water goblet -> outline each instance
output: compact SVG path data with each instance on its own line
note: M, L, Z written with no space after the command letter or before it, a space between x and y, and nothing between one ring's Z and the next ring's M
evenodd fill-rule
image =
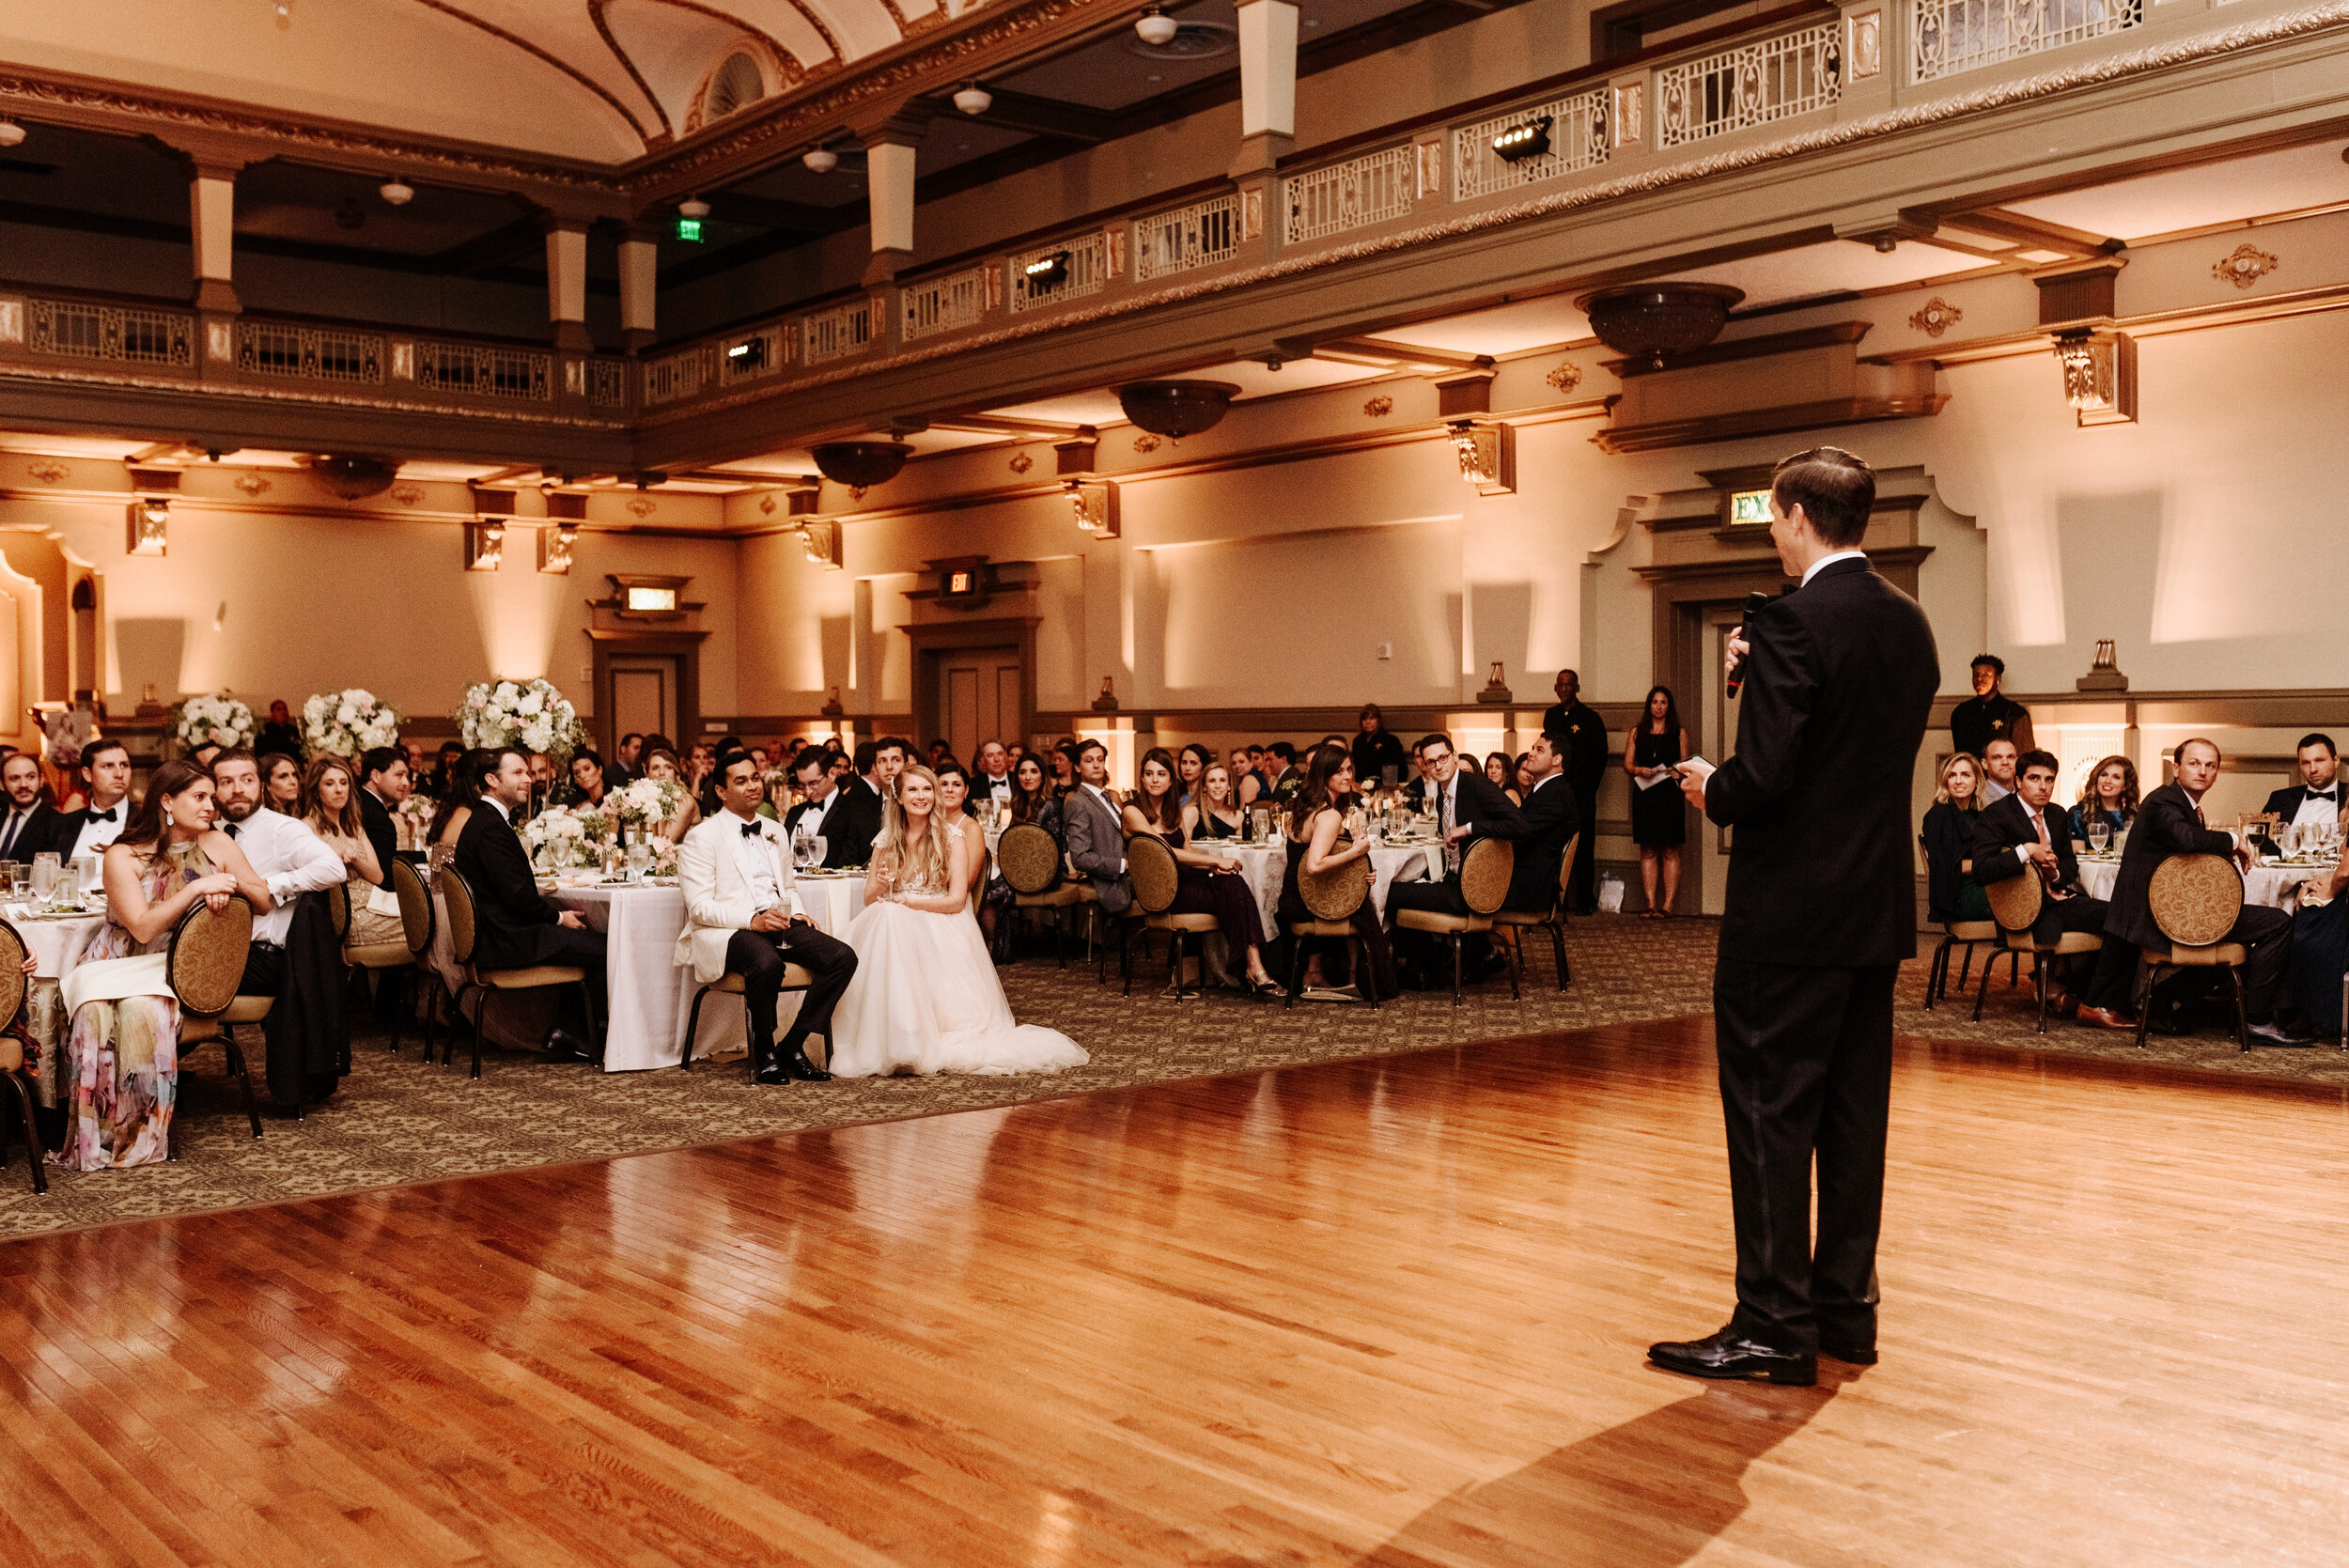
M2087 824L2088 836L2092 852L2099 855L2103 854L2109 840L2111 831L2109 822L2100 815Z
M50 894L58 875L61 856L55 851L41 851L34 857L31 877L31 885L36 895L45 899Z

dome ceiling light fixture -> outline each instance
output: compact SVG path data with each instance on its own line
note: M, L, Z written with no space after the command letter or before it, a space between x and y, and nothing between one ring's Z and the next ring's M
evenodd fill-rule
M412 200L416 193L413 187L396 178L385 182L379 187L379 194L383 201L395 207L403 207Z
M957 108L965 115L974 116L986 114L993 103L992 94L976 82L969 82L953 94L952 101Z
M1186 20L1178 23L1155 9L1136 21L1134 37L1121 39L1121 46L1130 54L1153 61L1206 59L1235 54L1237 48L1237 29L1229 23Z
M1236 383L1199 380L1164 380L1127 383L1114 389L1124 412L1134 425L1150 433L1174 440L1209 430L1221 421L1242 388Z
M1578 298L1574 305L1586 315L1593 332L1609 349L1649 363L1652 368L1662 369L1668 359L1692 353L1713 343L1725 324L1729 311L1746 297L1742 289L1713 283L1666 281L1608 287Z
M1160 48L1174 39L1179 30L1179 24L1165 15L1161 7L1152 6L1135 22L1134 30L1141 41L1154 49Z
M0 148L13 147L22 144L25 139L27 134L23 126L12 120L0 119Z
M707 218L712 210L709 204L696 195L688 198L678 204L677 210L681 216L691 219L698 219Z
M804 167L817 175L829 174L839 164L839 156L830 149L819 146L811 148L802 155L801 162Z
M881 485L898 474L914 449L910 443L893 441L847 441L817 443L808 450L822 476L859 491Z

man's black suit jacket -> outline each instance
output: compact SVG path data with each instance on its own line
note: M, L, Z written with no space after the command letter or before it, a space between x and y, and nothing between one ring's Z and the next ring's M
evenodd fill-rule
M357 792L363 829L385 879L382 886L391 887L391 867L397 855L397 834L389 808L368 789L363 786Z
M66 853L71 845L67 827L69 817L44 801L36 804L14 843L8 846L7 858L27 865L38 852ZM5 830L6 814L0 814L0 831Z
M838 788L839 799L825 818L824 834L826 841L825 867L833 869L868 864L871 857L873 841L881 830L881 799L878 790L862 776L851 776Z
M1517 812L1518 826L1511 884L1504 907L1517 910L1548 911L1560 896L1561 872L1566 843L1580 827L1579 796L1563 771L1538 783Z
M561 909L538 893L528 856L518 834L494 805L485 800L474 804L459 837L454 863L474 894L476 921L475 964L488 969L519 968L553 961L559 950L558 924Z
M1735 753L1711 776L1704 797L1708 818L1734 831L1719 955L1726 959L1787 966L1861 967L1892 964L1915 955L1915 878L1910 815L1916 760L1939 677L1933 630L1917 604L1857 558L1828 564L1799 591L1771 602L1753 621L1741 696Z
M2123 851L2107 918L2106 932L2145 948L2166 949L2170 945L2152 916L2149 896L2152 876L2163 861L2178 855L2203 853L2232 856L2233 841L2227 833L2205 828L2193 800L2175 783L2155 788L2143 799Z
M1578 698L1572 705L1555 704L1544 713L1544 732L1563 762L1565 774L1577 792L1579 805L1593 802L1613 755L1602 716Z
M2290 825L2293 821L2310 792L2304 784L2278 790L2271 794L2263 808L2264 812L2277 815L2281 824ZM2344 793L2338 779L2332 791L2337 808Z
M1975 880L1986 887L2022 875L2027 865L2016 846L2036 842L2037 832L2019 796L2012 793L1974 815L1969 853ZM2067 812L2051 801L2044 812L2051 847L2058 862L2057 887L2073 893L2080 891L2076 847L2071 840Z
M1503 791L1478 771L1462 767L1456 770L1457 787L1453 798L1456 815L1454 825L1468 824L1476 830L1472 836L1517 837L1516 820L1518 811ZM1405 792L1416 808L1431 815L1439 815L1438 785L1423 776Z

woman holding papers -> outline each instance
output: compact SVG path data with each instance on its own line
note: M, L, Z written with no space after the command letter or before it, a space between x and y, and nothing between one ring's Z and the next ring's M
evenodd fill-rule
M1627 736L1622 763L1635 783L1632 809L1633 837L1640 848L1641 875L1646 906L1641 918L1659 919L1669 916L1675 906L1680 877L1680 849L1686 839L1686 808L1672 769L1689 755L1686 732L1670 688L1659 685L1652 688L1645 700L1643 720ZM1663 895L1658 899L1659 865Z

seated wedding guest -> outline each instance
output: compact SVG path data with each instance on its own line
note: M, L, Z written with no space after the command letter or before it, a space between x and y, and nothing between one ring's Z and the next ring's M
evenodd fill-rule
M831 755L822 746L810 746L802 749L792 760L790 773L802 799L786 813L783 824L793 837L812 837L824 834L824 825L832 810L844 797L830 768Z
M977 757L977 771L972 782L974 799L980 800L983 809L981 815L991 821L1010 803L1014 787L1012 777L1015 760L1010 752L1001 741L989 739L980 747Z
M472 890L475 905L475 965L485 969L521 969L547 964L586 968L590 996L604 993L605 936L589 929L577 912L562 908L538 893L528 854L512 824L533 789L528 761L520 750L491 749L474 775L480 792L459 839L454 863ZM558 1025L551 1030L545 1044L550 1056L559 1060L589 1060L591 1053L584 1040Z
M177 1087L178 1003L170 988L164 954L180 919L200 900L220 908L239 896L266 912L272 896L234 842L212 827L214 784L210 773L186 759L159 766L138 810L102 856L108 908L106 922L90 938L60 989L70 1023L59 1058L58 1099L69 1118L59 1165L81 1172L164 1161Z
M1670 770L1689 757L1687 733L1671 689L1656 685L1645 698L1643 718L1627 731L1622 764L1634 782L1631 797L1632 837L1640 851L1646 919L1669 918L1675 910L1687 827L1688 805ZM1662 888L1658 898L1659 872Z
M1505 751L1497 751L1486 758L1483 769L1487 780L1507 796L1513 804L1523 805L1523 795L1517 784L1517 765Z
M1331 746L1315 753L1283 823L1286 862L1277 912L1283 924L1294 926L1314 920L1299 892L1299 875L1314 875L1367 856L1375 845L1368 835L1342 846L1339 842L1345 831L1344 814L1334 802L1354 790L1350 750ZM1334 972L1349 957L1346 943L1317 939L1315 944L1333 951L1309 954L1305 986L1344 985L1351 978L1364 995L1384 1001L1400 994L1391 948L1372 899L1366 896L1350 920L1353 928L1368 949L1368 973L1349 976Z
M422 788L428 778L428 767L425 748L420 741L411 739L401 741L400 746L408 763L410 777L417 788Z
M909 741L897 737L882 737L875 743L874 767L867 774L868 781L879 794L885 796L894 794L897 777L908 765L912 753L912 747Z
M593 749L583 747L571 755L568 771L568 788L558 796L559 803L574 807L599 808L607 794L603 759Z
M1051 792L1055 800L1063 800L1078 784L1075 742L1067 741L1055 746L1049 753L1052 772Z
M1059 802L1045 781L1043 765L1037 756L1030 755L1021 758L1012 773L1014 788L1010 804L1012 823L1035 823L1059 836Z
M2293 917L2291 980L2302 1018L2313 1034L2335 1040L2342 1033L2342 975L2349 970L2349 857L2344 857L2330 875L2314 877L2300 886L2300 903Z
M1239 838L1243 831L1242 813L1232 797L1229 770L1223 763L1210 763L1203 773L1198 793L1183 809L1182 831L1188 841Z
M1530 782L1521 805L1522 835L1516 843L1510 888L1502 907L1514 910L1544 914L1555 906L1560 896L1561 870L1568 840L1580 829L1579 803L1553 738L1546 734L1537 737L1519 766Z
M267 753L258 755L257 762L262 783L264 808L283 815L299 815L302 810L303 776L301 766L293 756L283 753Z
M2301 784L2271 793L2263 810L2277 816L2280 824L2333 826L2340 820L2342 793L2338 780L2339 757L2332 738L2325 734L2313 733L2301 737L2296 749Z
M1400 909L1415 908L1456 915L1470 912L1459 890L1459 873L1466 841L1474 836L1491 836L1514 840L1522 837L1525 828L1519 811L1480 773L1460 766L1447 736L1436 732L1423 737L1413 750L1432 799L1442 849L1440 862L1430 866L1431 880L1394 883L1389 890L1386 911L1390 926ZM1464 939L1464 956L1480 975L1488 972L1500 959L1481 935L1472 934ZM1405 956L1421 974L1432 973L1433 939L1421 933L1408 933L1413 939Z
M823 818L826 845L825 868L837 869L864 864L870 857L872 842L881 828L883 793L880 783L879 744L870 740L859 743L854 754L851 773L835 784L835 799Z
M35 855L43 852L61 852L60 842L66 831L66 818L48 802L48 790L38 754L28 752L14 752L0 763L0 791L5 791L8 815L0 825L0 859L29 865Z
M1187 745L1176 754L1176 774L1175 796L1178 809L1189 804L1195 795L1206 768L1212 762L1212 753L1202 744L1194 742Z
M969 774L960 763L951 758L942 759L932 770L939 786L938 809L952 815L958 815L975 820L979 817L977 808L971 796Z
M1377 703L1364 703L1358 715L1359 733L1350 739L1350 753L1358 789L1366 792L1382 786L1391 781L1398 784L1408 775L1407 757L1403 743L1385 726L1382 711Z
M676 944L676 962L691 968L697 984L712 984L726 972L743 975L754 1081L767 1085L831 1079L805 1053L811 1033L832 1038L832 1014L857 970L857 955L847 944L821 932L801 910L784 830L754 815L761 796L760 771L751 756L732 756L720 782L721 810L688 834L679 849L678 873L688 921ZM806 969L812 980L786 1033L776 1039L778 1002L787 963Z
M393 815L411 794L413 781L410 763L403 748L379 747L363 752L358 764L361 784L354 806L362 828L387 885L391 862L397 857L398 831Z
M529 788L514 822L518 826L543 814L553 801L556 785L556 766L552 754L526 751L521 753L525 758Z
M443 741L439 748L434 770L419 787L424 787L428 795L437 801L445 801L454 794L459 793L460 764L467 750L459 741Z
M836 783L843 783L853 774L853 749L845 749L837 745L827 745L831 759L831 771Z
M620 737L604 768L607 786L614 789L622 788L642 776L642 758L646 737L639 732L630 732Z
M282 753L298 759L304 751L300 731L291 719L288 704L280 698L269 704L266 720L259 727L253 749L259 754Z
M1962 752L1944 757L1938 768L1934 800L1921 825L1927 868L1929 918L1944 925L1962 921L1987 921L1993 918L1985 890L1973 877L1971 852L1974 821L1982 807L1979 789L1982 774L1979 760Z
M2018 749L2014 741L2001 738L1989 743L1983 756L1984 778L1979 792L1984 807L2013 793L2015 787Z
M1987 758L1989 744L2001 739L2012 742L2018 753L2030 747L2033 739L2029 710L2005 696L1999 688L2005 670L2003 660L1986 651L1974 660L1970 674L1975 696L1958 704L1952 713L1951 727L1954 750Z
M343 855L321 839L303 819L262 808L260 774L250 752L227 748L214 759L215 804L225 835L233 840L269 893L270 903L256 917L239 994L277 998L263 1020L266 1082L280 1105L323 1101L333 1094L350 1063L344 963L324 893L345 882L350 870ZM311 779L333 770L344 814L350 814L350 776L347 763L322 755L312 765ZM363 836L352 834L360 852L374 862Z
M2097 764L2070 814L2070 830L2077 845L2090 844L2089 826L2092 820L2101 819L2115 841L2136 818L2139 799L2139 778L2133 763L2126 756L2114 754L2106 757Z
M1232 783L1234 803L1245 807L1262 792L1262 783L1245 747L1235 747L1227 753L1225 768L1227 777Z
M1178 864L1178 889L1168 913L1214 915L1229 952L1244 955L1248 987L1260 995L1286 996L1266 970L1260 953L1265 938L1255 897L1241 875L1239 862L1228 855L1190 845L1184 823L1189 810L1176 804L1174 757L1163 748L1153 748L1144 753L1134 795L1122 809L1122 824L1128 833L1151 833L1166 844Z
M679 786L679 804L668 822L660 827L659 831L673 844L681 844L684 837L703 818L697 802L684 787L681 765L674 749L658 737L647 737L641 758L644 778L657 782L677 783Z
M128 797L132 770L127 747L119 740L101 737L94 740L82 751L79 770L88 803L78 812L69 814L59 838L62 861L69 862L80 855L94 855L117 840L132 812Z
M1264 794L1284 809L1293 803L1305 783L1305 770L1299 762L1296 749L1286 741L1274 741L1266 746L1260 768L1265 784Z
M1528 769L1531 753L1519 754L1513 768L1513 797L1521 806L1525 798L1530 795L1534 782L1534 775Z
M2172 753L2176 780L2145 795L2125 848L2110 903L2106 930L2140 949L2167 950L2170 943L2152 916L2149 891L2155 870L2169 857L2190 854L2231 855L2248 868L2253 852L2227 833L2207 828L2201 802L2218 777L2222 759L2218 747L2205 737L2183 741ZM2279 1023L2277 1002L2286 985L2291 962L2292 920L2280 909L2246 902L2233 926L2219 939L2248 947L2248 961L2242 968L2245 1013L2252 1033L2277 1044L2303 1044L2308 1037ZM2160 1005L2171 1027L2176 1023L2174 1002L2150 1000L2148 1005Z
M1076 759L1080 782L1061 801L1062 836L1070 866L1092 882L1103 915L1115 917L1131 906L1131 889L1126 877L1122 810L1108 793L1107 750L1098 739L1081 741Z
M396 942L404 939L402 917L391 881L391 859L383 858L366 823L363 801L369 798L366 788L354 788L350 768L340 759L321 756L312 763L303 781L300 819L341 862L350 897L350 923L345 941L351 946ZM214 765L224 811L229 810L230 780ZM269 867L257 859L256 867L269 877Z
M435 868L452 857L480 797L482 774L494 768L495 752L486 749L463 750L450 767L446 791L441 796L427 834L428 863Z
M2075 1000L2060 976L2048 986L2051 1010L2108 1029L2134 1030L2136 1020L2127 1011L2138 955L2135 945L2122 936L2108 934L2108 906L2082 891L2066 812L2051 802L2061 764L2053 754L2034 749L2019 758L2016 791L1974 814L1969 848L1974 880L1986 887L2024 875L2037 875L2044 882L2044 898L2031 936L2041 944L2053 945L2064 932L2097 933L2104 938L2083 994Z
M939 764L951 756L951 748L945 740L941 738L932 740L926 751L926 763L934 769Z

